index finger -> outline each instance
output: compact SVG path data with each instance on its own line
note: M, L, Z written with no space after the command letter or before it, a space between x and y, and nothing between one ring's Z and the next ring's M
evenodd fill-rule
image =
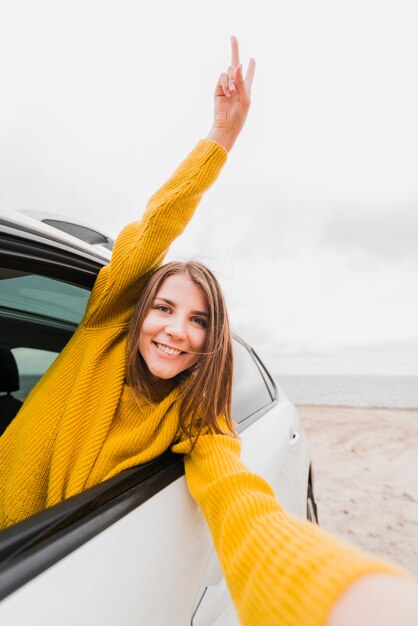
M239 46L237 38L235 36L231 36L231 65L237 68L240 63L239 58Z

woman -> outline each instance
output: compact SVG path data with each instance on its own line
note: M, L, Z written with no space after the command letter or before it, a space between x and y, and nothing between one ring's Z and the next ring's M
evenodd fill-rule
M169 448L184 455L188 487L206 516L242 624L326 624L344 624L331 611L340 596L355 610L359 603L350 601L351 583L370 574L388 573L389 586L398 584L395 570L330 538L315 527L289 517L275 499L273 491L263 479L250 473L240 460L240 444L233 430L230 407L232 366L230 334L224 300L216 280L208 269L197 263L160 265L172 241L185 229L203 193L216 178L244 124L248 112L255 65L252 59L244 79L236 39L232 39L232 66L220 78L216 87L214 124L206 140L202 140L165 185L151 199L142 220L125 228L117 240L110 265L100 272L82 322L68 345L28 398L24 406L0 440L0 503L1 527L9 526L115 475L126 468L151 460ZM349 615L343 604L343 619Z

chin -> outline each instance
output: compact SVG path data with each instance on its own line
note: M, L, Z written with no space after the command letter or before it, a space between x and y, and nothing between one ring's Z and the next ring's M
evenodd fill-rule
M168 380L178 378L183 374L187 376L195 364L195 363L183 363L184 367L181 367L180 364L168 363L160 363L152 358L147 359L139 352L140 357L146 366L151 378L155 380Z
M163 368L152 368L147 364L148 370L153 378L158 379L169 380L178 376L183 370L167 370Z
M171 373L155 372L157 373L151 372L152 376L156 379L165 380L169 380L175 378L180 372Z

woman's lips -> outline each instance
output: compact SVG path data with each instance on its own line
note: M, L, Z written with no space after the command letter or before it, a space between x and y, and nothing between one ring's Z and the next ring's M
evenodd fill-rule
M185 353L184 352L161 343L157 342L154 341L153 343L160 354L161 354L167 357L174 358L180 356Z

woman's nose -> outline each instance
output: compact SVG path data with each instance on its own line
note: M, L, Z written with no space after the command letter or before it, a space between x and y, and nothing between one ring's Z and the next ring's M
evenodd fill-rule
M183 320L178 319L176 320L171 320L169 324L165 328L167 334L177 339L185 339L186 333L185 324Z

